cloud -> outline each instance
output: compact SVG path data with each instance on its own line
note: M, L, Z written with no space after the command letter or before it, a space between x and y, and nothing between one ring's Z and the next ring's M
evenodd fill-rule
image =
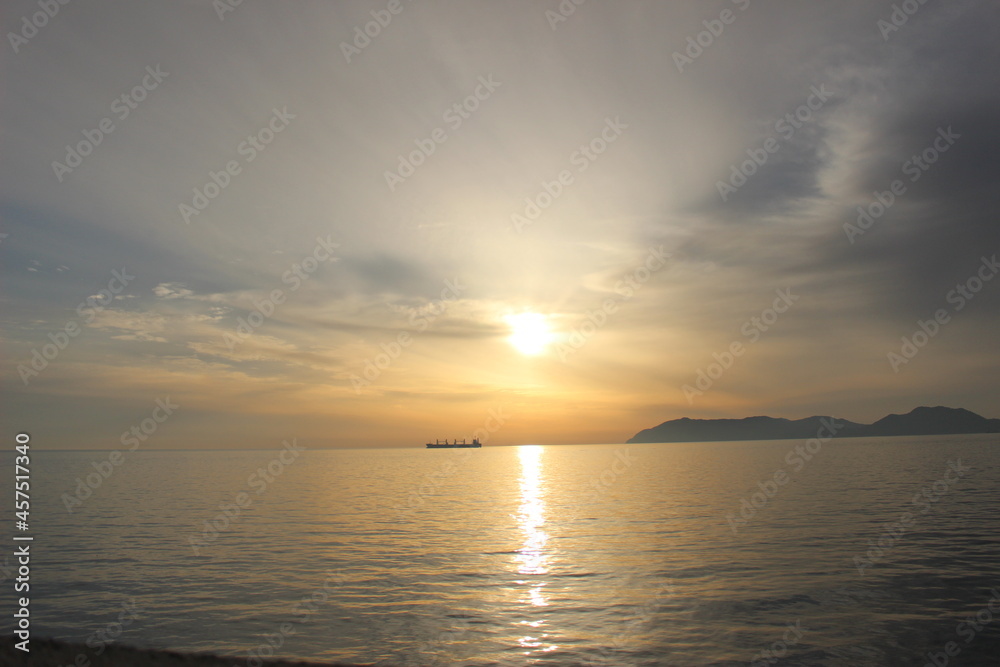
M169 300L174 299L188 298L194 295L193 291L184 287L182 283L161 283L153 288L153 293L158 297Z
M165 332L167 319L163 316L153 313L107 309L98 313L93 322L88 325L96 329L115 333L111 337L112 339L167 343L167 339L158 334ZM116 333L120 331L126 333Z

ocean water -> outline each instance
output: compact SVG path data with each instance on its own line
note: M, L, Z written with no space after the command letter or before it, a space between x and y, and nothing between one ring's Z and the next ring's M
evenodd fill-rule
M32 634L90 643L93 653L110 640L145 647L211 651L233 656L233 665L255 665L261 655L402 665L740 665L954 665L1000 665L1000 437L983 436L833 440L810 453L801 441L492 447L475 450L329 450L273 451L126 452L125 460L84 499L66 506L81 480L101 467L107 452L32 452L31 599ZM12 561L4 554L4 605L11 609ZM13 473L8 456L2 472L5 498Z

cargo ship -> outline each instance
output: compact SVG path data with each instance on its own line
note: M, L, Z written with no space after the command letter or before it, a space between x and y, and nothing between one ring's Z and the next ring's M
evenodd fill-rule
M446 439L442 442L436 439L435 443L427 443L425 448L480 448L482 445L478 438L474 438L471 443L467 443L463 438L460 443L456 438L454 441L450 442Z

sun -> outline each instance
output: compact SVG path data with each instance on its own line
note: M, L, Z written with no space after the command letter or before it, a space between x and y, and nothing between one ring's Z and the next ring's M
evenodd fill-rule
M546 316L538 313L527 312L519 314L506 316L505 320L511 328L511 334L508 339L511 345L521 353L525 355L533 356L541 354L553 339L554 335L550 329Z

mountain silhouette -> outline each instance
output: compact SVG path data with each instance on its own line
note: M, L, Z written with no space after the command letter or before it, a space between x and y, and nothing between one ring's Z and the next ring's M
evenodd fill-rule
M711 419L707 420L684 418L668 421L655 427L643 430L628 440L626 444L657 442L696 442L742 440L805 439L816 437L823 424L821 420L834 421L841 426L835 437L860 437L1000 433L1000 419L987 419L964 408L932 407L919 407L904 415L891 414L869 425L828 417L815 416L796 420L759 416L737 419Z

